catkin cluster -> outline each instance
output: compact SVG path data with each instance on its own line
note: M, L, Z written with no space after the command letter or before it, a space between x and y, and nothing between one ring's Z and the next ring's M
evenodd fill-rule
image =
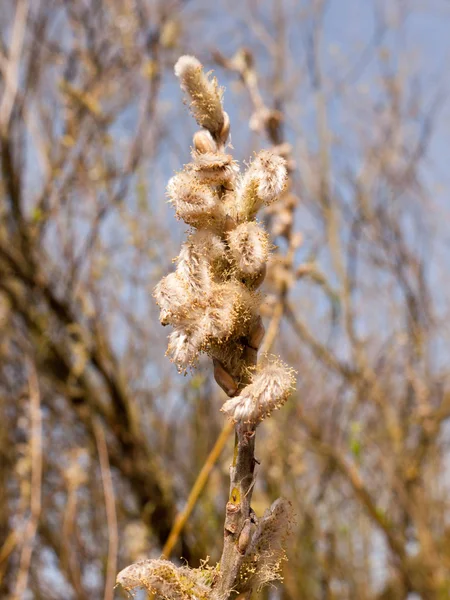
M153 292L160 311L160 320L163 325L171 325L173 330L169 337L168 355L182 372L195 365L201 352L213 358L215 379L230 398L221 409L234 421L257 423L285 402L293 385L292 371L278 360L266 361L265 365L256 367L256 356L264 331L258 309L261 299L257 291L264 279L270 246L267 231L255 220L258 210L273 203L284 189L287 177L285 159L265 150L257 153L243 174L226 149L230 126L229 118L222 106L222 92L215 79L205 74L199 61L191 56L182 56L176 64L175 71L197 123L203 128L194 135L191 162L168 182L167 194L177 216L191 228L176 260L176 269L161 280Z
M184 565L178 567L168 561L151 559L138 562L123 569L117 576L117 583L133 598L137 589L144 589L156 600L210 600L214 597L214 587L220 574L218 568L209 566L205 560L197 570ZM279 497L265 513L254 527L253 534L239 573L237 582L242 593L249 592L253 589L259 590L267 584L276 580L282 580L281 571L282 562L286 560L284 549L285 539L290 532L293 518L291 504L286 500Z
M211 580L214 573L211 569L206 568L192 569L186 566L177 567L167 560L145 560L134 564L124 569L118 574L117 582L133 599L136 589L145 589L154 600L209 600L211 596Z

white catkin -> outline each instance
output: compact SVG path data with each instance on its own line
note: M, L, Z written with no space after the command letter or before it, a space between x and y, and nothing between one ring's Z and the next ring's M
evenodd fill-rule
M241 220L253 219L257 211L264 205L269 205L277 199L283 190L286 184L287 176L286 163L285 159L269 151L265 150L258 153L239 182L237 190L237 196L238 212Z
M214 186L223 185L229 187L233 187L239 170L237 163L232 160L232 156L223 153L207 152L203 153L195 151L192 154L194 161L189 167L197 179L202 183Z
M256 371L252 378L252 382L243 389L240 395L225 402L221 410L225 413L234 421L247 422L256 424L271 414L274 410L279 408L285 403L291 392L294 386L294 378L292 370L278 360L268 364Z
M256 222L245 222L240 225L228 233L229 249L235 264L240 274L246 276L256 276L265 266L268 258L269 248L268 235Z
M201 324L202 329L207 337L217 341L223 341L227 340L233 336L238 337L247 333L258 302L258 296L254 295L243 285L235 281L231 281L215 286L206 312Z
M128 566L119 573L115 582L128 592L133 592L138 588L142 588L166 600L205 600L210 597L211 590L209 586L205 584L204 577L201 569L191 569L185 566L177 567L167 560L145 560Z
M259 519L258 528L253 537L249 549L249 553L254 552L264 552L270 549L274 550L276 546L281 546L283 539L289 532L293 519L291 502L283 498L279 498L273 502L270 508L266 509L263 516Z
M220 236L209 230L198 230L188 239L193 243L199 253L204 256L214 273L220 274L227 265L227 254L225 245Z
M188 331L183 328L175 328L169 337L169 341L167 353L180 370L186 370L187 368L195 365L202 346L203 341L201 333L199 330Z
M153 295L160 309L160 320L163 325L170 324L175 324L179 322L183 319L189 304L189 295L186 287L176 273L170 273L159 282L154 289Z
M253 162L253 166L258 184L258 194L265 204L269 204L277 199L283 190L286 184L287 174L286 163L285 159L269 151L260 151Z
M235 328L236 318L236 307L237 299L235 289L228 284L216 285L207 306L204 314L199 324L204 336L211 341L216 340L222 341L231 337Z
M174 68L175 74L180 80L181 87L188 97L190 101L190 108L193 115L199 125L211 132L213 136L219 135L225 124L225 120L222 105L222 91L219 87L215 78L210 79L204 72L201 64L198 59L192 56L187 55L179 58Z
M212 282L211 269L206 255L204 249L196 243L196 238L192 235L182 246L179 255L176 260L177 266L176 270L177 274L184 284L193 295L192 299L193 303L198 302L208 297L212 290Z
M191 172L181 172L170 179L167 188L167 193L169 200L175 207L177 218L182 219L185 223L194 227L200 227L217 226L224 218L224 214L223 207L214 193L209 187L200 183Z
M272 581L281 579L281 565L285 557L284 547L286 539L290 532L294 520L291 502L283 498L278 498L259 520L256 531L253 536L240 572L240 584L244 590L253 589L259 590Z

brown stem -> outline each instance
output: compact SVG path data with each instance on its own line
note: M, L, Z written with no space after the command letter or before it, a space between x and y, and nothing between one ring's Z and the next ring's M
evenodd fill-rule
M255 429L250 425L238 423L235 428L235 450L233 462L230 468L230 493L226 508L224 531L224 545L220 565L221 576L213 595L213 600L225 600L230 596L230 592L236 587L236 583L246 550L245 530L244 525L250 519L251 501L253 487L255 460L254 456L255 440Z
M236 589L240 570L250 540L249 529L251 508L251 501L254 484L254 471L256 460L254 456L256 425L238 422L235 426L235 443L233 461L230 467L230 492L226 508L224 530L224 544L220 564L220 577L212 596L212 600L227 600L231 592ZM247 346L248 352L244 354L247 368L255 368L257 361L257 351ZM239 394L249 381L243 376L237 393Z
M27 588L34 543L37 531L41 510L42 470L42 427L41 400L37 375L34 365L30 365L29 385L30 401L31 433L30 445L31 457L31 484L30 515L24 531L24 540L20 559L19 570L14 593L13 598L19 600L21 599Z

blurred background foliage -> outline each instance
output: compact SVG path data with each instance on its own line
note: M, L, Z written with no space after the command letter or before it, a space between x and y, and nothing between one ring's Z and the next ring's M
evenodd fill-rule
M444 0L109 0L1 0L0 21L0 599L112 599L115 572L136 560L159 556L175 520L223 426L222 393L213 381L209 361L184 378L164 356L167 332L160 324L151 293L156 281L170 270L184 229L166 205L164 190L167 179L188 160L194 124L183 105L172 67L181 53L193 54L215 72L226 89L224 106L231 118L233 154L246 161L254 150L280 145L289 159L292 184L278 206L263 217L275 245L262 308L273 349L298 371L297 391L285 407L260 427L256 452L260 463L254 497L256 514L281 494L293 502L297 520L288 544L283 585L261 593L265 599L352 600L449 599L450 591L449 425L450 403L448 266L450 255L448 183L450 5ZM220 557L232 440L228 441L170 556L196 566L208 555L212 564Z

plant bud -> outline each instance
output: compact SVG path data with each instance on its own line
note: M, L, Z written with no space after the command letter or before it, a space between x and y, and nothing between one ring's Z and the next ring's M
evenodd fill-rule
M193 137L193 141L195 150L201 154L210 153L214 153L218 150L216 144L208 131L202 130L195 133Z
M262 342L265 333L265 329L262 320L259 315L255 322L250 331L248 338L248 345L252 348L258 350Z
M245 346L243 356L245 361L248 366L255 366L257 363L257 350L249 346Z
M244 524L238 539L238 550L240 554L245 555L251 541L252 525L251 521L248 517L244 522Z
M233 397L236 393L238 389L238 385L230 374L226 371L222 365L217 359L213 359L214 371L214 377L216 382L229 397Z
M230 121L229 116L227 112L223 111L224 124L219 134L219 138L222 143L225 144L229 135L230 127Z
M254 276L244 277L243 281L248 288L252 290L257 290L261 286L264 281L266 276L267 270L266 264L264 264L260 270Z

